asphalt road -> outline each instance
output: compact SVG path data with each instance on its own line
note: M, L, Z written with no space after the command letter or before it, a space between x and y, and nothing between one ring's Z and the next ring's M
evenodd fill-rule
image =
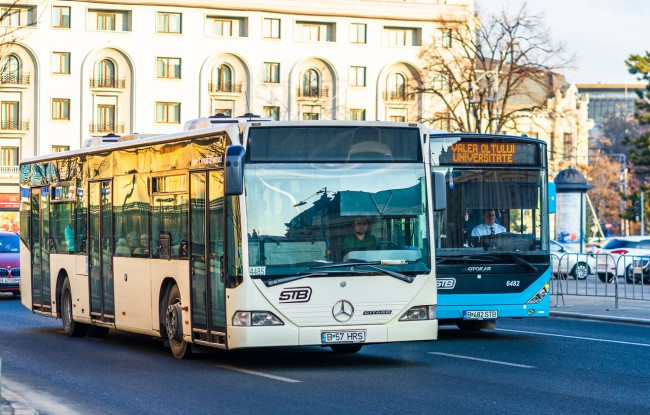
M0 295L0 355L4 380L36 402L40 413L61 413L63 408L85 414L150 414L171 413L214 414L305 414L310 413L373 414L645 414L650 413L650 327L555 318L535 320L503 320L495 331L466 333L450 327L441 329L438 341L367 346L355 355L337 355L321 347L263 349L221 352L183 361L175 360L160 342L144 336L112 331L105 339L67 338L61 330L61 321L30 314L16 299Z

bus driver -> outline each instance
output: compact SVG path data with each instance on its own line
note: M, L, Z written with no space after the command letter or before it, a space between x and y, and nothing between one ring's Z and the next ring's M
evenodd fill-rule
M506 232L505 228L499 224L495 223L496 214L494 209L486 209L483 215L484 223L478 225L471 231L471 236L475 237L479 237L487 235L492 235L504 232Z

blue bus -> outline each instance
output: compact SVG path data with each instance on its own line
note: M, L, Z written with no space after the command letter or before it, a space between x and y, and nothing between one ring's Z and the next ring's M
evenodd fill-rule
M443 173L446 178L447 209L436 213L434 217L438 297L437 315L440 324L454 324L464 331L496 328L496 319L508 318L549 317L549 283L551 276L549 241L549 213L554 210L554 186L548 183L547 144L536 138L465 133L457 134L430 131L431 164L433 172Z

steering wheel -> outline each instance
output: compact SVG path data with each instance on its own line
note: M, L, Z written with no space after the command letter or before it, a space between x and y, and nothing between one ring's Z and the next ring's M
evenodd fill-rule
M380 250L385 249L399 249L399 245L391 241L380 241L382 242L378 242L372 247L375 247Z

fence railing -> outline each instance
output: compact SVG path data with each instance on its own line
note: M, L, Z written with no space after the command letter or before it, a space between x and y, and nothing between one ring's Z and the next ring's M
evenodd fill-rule
M650 301L650 256L634 255L566 253L560 255L551 254L553 278L551 285L551 295L555 295L556 303L565 295L609 297L614 298L614 305L617 309L619 299L631 300Z

